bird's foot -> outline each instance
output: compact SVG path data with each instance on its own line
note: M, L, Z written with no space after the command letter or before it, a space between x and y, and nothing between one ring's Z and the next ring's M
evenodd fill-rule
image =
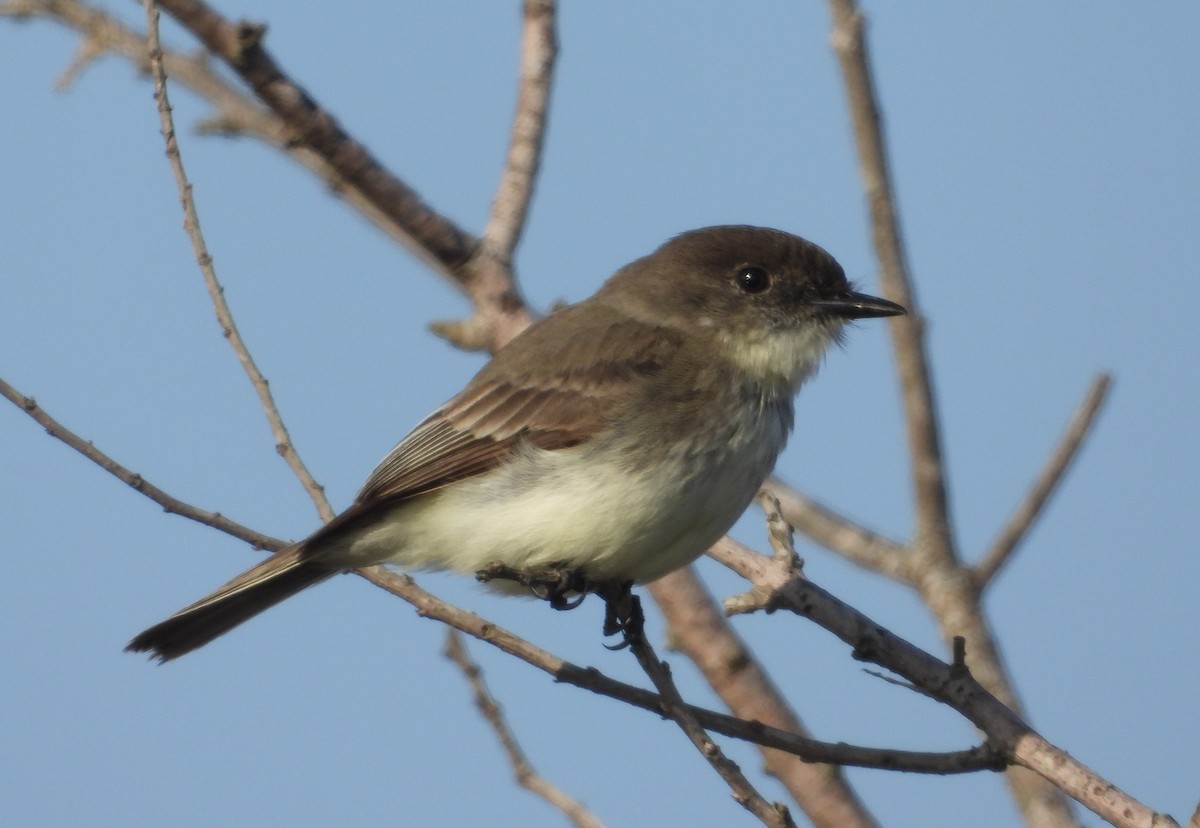
M605 601L605 618L603 632L605 636L622 634L622 641L616 645L603 645L610 650L621 650L641 641L644 634L644 615L639 597L632 594L632 581L611 581L593 585L593 591Z
M485 583L494 580L510 580L527 587L534 596L546 601L556 610L569 610L578 607L589 593L595 593L605 601L605 616L603 633L606 637L620 633L624 640L617 645L604 645L613 650L624 649L642 637L644 626L644 616L639 599L631 591L632 581L593 581L581 569L562 566L541 567L530 569L518 569L499 562L495 562L476 572L477 579Z
M499 562L494 562L476 572L476 579L484 583L494 580L510 580L528 588L535 597L547 601L556 610L570 610L580 605L590 590L590 583L581 570L562 567L541 567L529 569L518 569Z

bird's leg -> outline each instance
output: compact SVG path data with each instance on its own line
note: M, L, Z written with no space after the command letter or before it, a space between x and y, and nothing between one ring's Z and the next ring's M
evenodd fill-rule
M632 581L612 581L592 585L592 589L605 601L605 618L603 632L606 637L620 633L623 639L621 643L614 645L605 645L608 649L615 650L623 649L641 640L644 633L644 615L639 597L632 594Z
M527 587L537 597L548 602L555 610L569 610L578 607L589 593L595 593L605 601L604 636L611 636L620 633L624 640L616 645L604 645L610 649L623 649L642 637L644 625L644 617L639 598L632 594L632 581L592 581L581 569L564 566L553 566L528 569L518 569L499 562L494 562L476 572L477 580L484 583L494 580L510 580Z

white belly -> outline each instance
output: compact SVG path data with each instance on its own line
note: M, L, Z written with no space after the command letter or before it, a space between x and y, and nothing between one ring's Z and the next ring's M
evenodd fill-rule
M772 468L786 438L790 411L768 408L747 419L703 452L679 447L657 463L636 469L623 461L627 453L579 449L553 451L527 450L502 468L414 499L359 535L342 554L355 564L387 561L413 567L475 572L497 561L514 568L565 566L583 569L590 578L649 581L693 561L727 531L745 509Z

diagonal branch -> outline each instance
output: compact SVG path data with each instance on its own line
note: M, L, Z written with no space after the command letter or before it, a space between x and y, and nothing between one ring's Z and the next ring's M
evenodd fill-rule
M757 721L805 736L809 732L753 652L741 639L692 566L672 572L647 586L668 624L667 635L672 647L691 659L731 712L742 720ZM877 824L846 780L839 766L802 761L793 754L762 747L761 752L766 772L776 777L816 828L870 828Z
M150 69L154 80L154 92L168 159L177 185L184 214L184 224L222 331L242 366L257 394L275 439L277 452L284 458L314 503L321 518L328 522L334 514L323 491L296 451L265 378L257 366L237 328L206 244L193 197L193 188L187 176L178 144L167 90L162 51L158 35L158 13L154 0L145 0Z
M175 498L145 479L142 475L127 468L60 423L39 406L33 398L24 396L4 380L0 378L0 394L45 428L48 434L74 449L103 469L159 505L168 513L179 515L216 529L246 542L259 549L276 550L287 544L237 523L216 512L208 512Z
M973 572L976 588L981 591L985 589L1009 560L1040 516L1045 506L1060 484L1094 425L1111 386L1111 377L1105 373L1094 378L1085 396L1074 413L1058 445L1049 457L1033 485Z
M265 25L246 22L232 23L201 0L166 0L159 5L201 41L212 54L223 60L290 129L292 139L318 153L340 176L348 187L353 187L403 231L445 273L461 281L468 276L464 268L478 247L478 240L429 207L414 190L390 173L366 148L347 133L330 112L322 107L306 90L288 76L262 45L266 32Z
M795 828L795 824L786 806L781 803L769 803L745 776L736 763L728 758L689 711L673 681L667 664L659 660L645 636L641 634L628 638L632 652L658 691L663 701L662 713L674 720L701 754L731 789L734 799L767 826L778 828Z
M1003 752L1010 761L1032 771L1115 826L1179 826L1169 817L1154 812L1041 736L977 682L961 658L948 665L905 641L789 568L786 561L761 555L729 539L722 540L709 554L755 585L750 592L726 601L727 612L744 612L786 609L809 619L852 646L854 658L881 666L899 675L923 693L958 711L986 735L989 745Z
M603 828L603 823L581 803L537 773L528 760L507 723L502 712L483 679L481 668L470 656L459 633L453 629L448 629L443 654L460 668L470 684L475 703L484 718L492 728L514 771L517 783L559 810L578 828Z
M380 566L357 571L361 576L413 605L421 616L435 619L523 661L562 682L612 698L659 715L664 715L664 700L660 695L610 678L592 667L582 667L566 661L476 614L450 605L419 587L412 578ZM1001 769L1003 765L993 750L985 745L962 751L943 753L900 751L817 742L756 721L748 721L707 709L685 704L686 711L701 727L730 737L796 754L806 761L943 775Z

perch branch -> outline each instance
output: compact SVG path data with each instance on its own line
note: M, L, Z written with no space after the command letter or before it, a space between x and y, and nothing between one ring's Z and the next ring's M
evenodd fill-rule
M1178 825L1174 821L1146 807L1042 737L974 679L965 662L947 664L917 648L801 576L778 559L761 555L726 537L709 554L753 584L751 592L726 600L727 611L740 613L786 609L811 620L851 646L854 658L881 666L900 676L916 689L956 710L985 734L989 745L1003 753L1010 761L1033 772L1104 819L1121 828Z
M756 721L807 737L809 732L749 647L739 637L693 567L685 567L651 583L647 587L667 621L669 645L691 659L727 707L739 720ZM802 761L795 754L761 747L765 770L777 778L816 828L870 828L877 824L845 780L840 766Z
M765 825L774 828L795 828L788 808L781 803L769 803L744 775L736 763L730 760L706 732L684 702L675 685L668 665L659 659L643 634L629 637L632 652L658 691L662 700L662 713L676 722L692 743L730 788L736 801L754 815Z

